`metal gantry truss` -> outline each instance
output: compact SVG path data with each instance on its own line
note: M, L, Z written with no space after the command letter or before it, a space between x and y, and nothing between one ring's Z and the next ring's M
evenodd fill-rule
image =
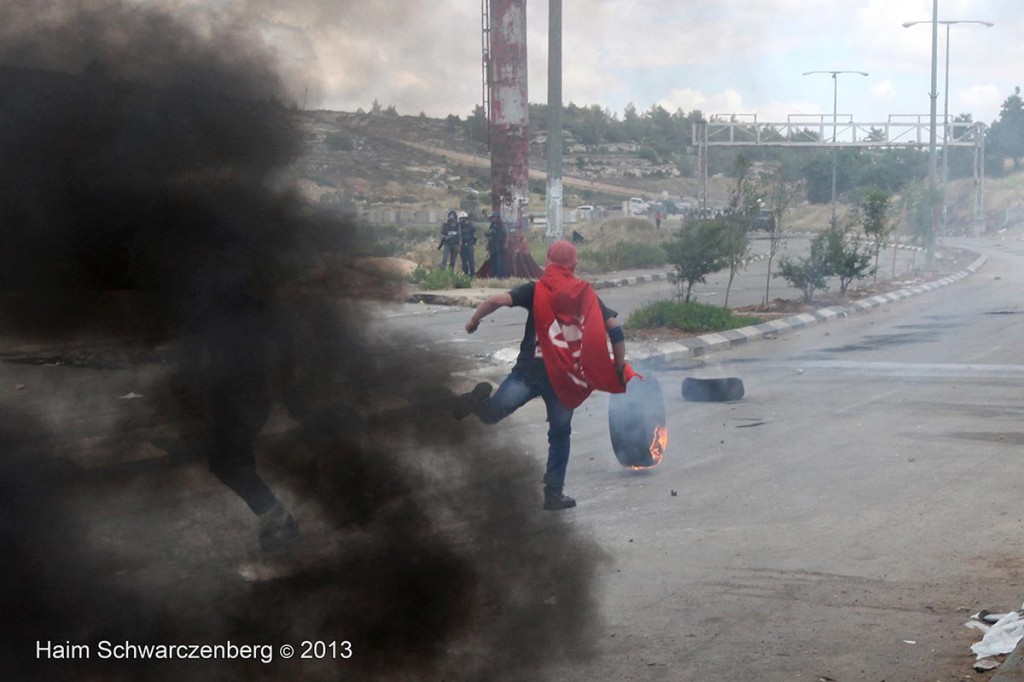
M888 121L877 123L857 123L848 115L791 115L786 122L758 122L756 115L733 114L725 116L712 116L710 121L693 125L693 144L698 150L698 198L702 209L707 209L708 147L740 147L763 146L833 148L928 148L930 125L928 115L891 115ZM984 170L985 124L973 122L949 122L945 124L939 121L936 133L943 150L954 147L972 147L974 151L974 233L984 230Z

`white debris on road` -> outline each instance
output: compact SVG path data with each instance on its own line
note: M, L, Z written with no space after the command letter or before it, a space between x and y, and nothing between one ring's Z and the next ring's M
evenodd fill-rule
M984 635L981 641L971 645L971 649L979 659L992 656L1011 653L1024 636L1024 604L1021 611L1014 611L1004 614L991 614L986 611L982 611L974 615L964 626L983 631Z

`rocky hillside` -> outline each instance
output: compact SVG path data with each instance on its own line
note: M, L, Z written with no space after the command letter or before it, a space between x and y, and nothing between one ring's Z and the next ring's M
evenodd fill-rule
M430 224L439 221L450 207L484 213L490 206L489 160L481 129L471 120L399 115L393 111L359 112L312 111L298 113L308 144L308 152L295 169L304 192L314 202L359 214L373 222ZM581 205L618 205L633 195L653 199L666 197L694 201L697 193L697 179L683 176L677 167L645 159L637 144L623 143L583 145L567 134L565 160L565 203L567 211ZM985 201L986 224L991 231L1024 220L1024 173L986 182ZM543 131L534 131L531 141L531 203L536 213L543 214L545 182L543 176L546 139ZM973 180L953 181L949 191L951 219L959 224L970 224L973 216ZM827 223L828 206L799 202L787 220L791 229L818 229ZM730 180L719 175L709 181L709 202L724 205L730 188ZM848 207L840 206L842 216Z
M379 205L412 210L432 206L444 207L475 201L488 207L490 186L488 152L471 122L450 116L446 119L366 113L318 111L300 113L310 150L299 169L305 191L313 200L361 209ZM665 193L677 197L695 195L697 181L679 177L679 170L639 158L636 144L610 144L585 147L568 139L566 151L566 202L568 209L580 204L617 203L636 195L654 199ZM535 133L531 145L531 191L536 197L536 206L543 207L545 135Z

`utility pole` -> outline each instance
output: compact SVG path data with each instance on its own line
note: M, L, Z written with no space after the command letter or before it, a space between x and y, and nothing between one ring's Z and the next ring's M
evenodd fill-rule
M929 194L932 201L934 201L936 190L937 160L936 136L937 101L937 50L938 28L938 0L933 0L932 35L930 110L929 157ZM925 268L930 269L934 268L938 206L933 204L931 222L926 248Z
M547 183L546 187L547 203L547 225L546 236L549 243L562 238L563 196L563 183L562 170L563 164L562 101L562 0L549 0L548 64L547 131Z
M949 139L949 66L950 26L954 24L980 24L991 28L995 23L979 20L938 20L938 0L933 0L933 15L930 22L920 21L911 21L902 23L904 28L924 23L930 23L932 27L930 132L929 141L929 188L932 201L937 195L937 152L936 148L937 90L937 58L938 24L945 24L946 30L943 157L942 164L942 203L941 208L937 205L933 206L932 215L932 223L926 246L926 267L930 268L934 267L935 243L940 219L942 232L945 233L947 225L947 198ZM941 209L941 219L937 216Z

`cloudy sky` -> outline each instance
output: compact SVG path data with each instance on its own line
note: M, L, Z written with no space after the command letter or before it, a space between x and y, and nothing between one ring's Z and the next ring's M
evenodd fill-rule
M832 113L833 81L829 75L801 75L813 70L858 70L870 75L839 75L838 111L860 122L883 122L891 115L929 114L931 26L901 27L904 21L931 21L932 0L563 0L564 100L583 105L598 104L620 114L630 101L642 111L657 103L673 111L699 109L706 114L756 114L761 121L784 121L788 115ZM257 0L177 0L185 6L244 6L249 16L257 15L285 65L292 88L307 100L307 106L339 110L367 109L375 99L406 114L468 115L481 98L480 0L298 0L287 3ZM991 122L1016 85L1024 83L1024 4L1019 0L939 0L939 20L981 20L995 22L991 28L975 24L953 25L950 30L949 114L970 112L976 120ZM527 0L530 101L546 100L547 1ZM945 27L939 26L938 113L942 115L945 93Z

